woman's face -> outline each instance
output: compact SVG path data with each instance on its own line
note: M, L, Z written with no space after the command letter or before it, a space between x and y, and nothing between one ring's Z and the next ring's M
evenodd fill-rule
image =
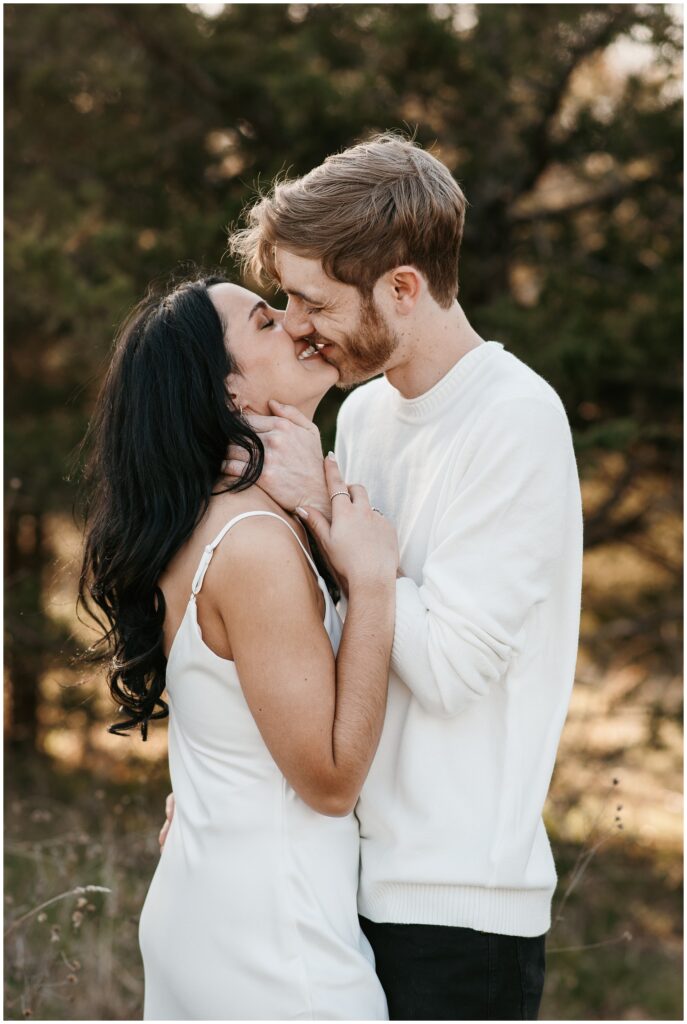
M316 354L298 358L310 348L306 342L293 340L283 327L284 313L269 306L259 296L240 286L228 283L219 283L208 287L208 294L227 328L225 339L228 348L241 370L240 374L231 375L228 382L231 392L236 395L236 403L246 410L265 415L271 413L267 404L269 398L295 406L311 418L321 398L338 381L339 371Z

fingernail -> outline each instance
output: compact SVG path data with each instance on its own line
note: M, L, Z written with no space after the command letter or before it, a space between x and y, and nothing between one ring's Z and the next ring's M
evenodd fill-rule
M298 515L304 518L309 518L309 514L308 513L304 508L300 507L296 507L295 511L299 514Z
M333 461L337 460L333 451L329 451L327 457Z

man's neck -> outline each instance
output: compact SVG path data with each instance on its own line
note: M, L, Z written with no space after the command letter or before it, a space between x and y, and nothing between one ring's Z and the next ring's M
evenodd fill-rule
M439 382L465 354L485 342L471 326L459 304L455 302L451 309L438 311L423 321L422 329L411 332L402 346L403 354L399 362L385 371L386 379L405 399L413 399L427 392Z

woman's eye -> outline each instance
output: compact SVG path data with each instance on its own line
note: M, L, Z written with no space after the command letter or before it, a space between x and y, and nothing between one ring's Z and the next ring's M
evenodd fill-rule
M260 330L262 330L272 327L275 323L275 319L268 319L261 325Z

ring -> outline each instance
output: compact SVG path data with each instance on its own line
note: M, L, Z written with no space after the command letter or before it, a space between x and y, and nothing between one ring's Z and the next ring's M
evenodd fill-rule
M377 507L372 507L372 511L376 512L381 515L385 514Z
M330 496L330 502L333 501L333 498L339 495L343 495L347 496L350 501L350 495L348 491L346 490L341 490L336 492Z

